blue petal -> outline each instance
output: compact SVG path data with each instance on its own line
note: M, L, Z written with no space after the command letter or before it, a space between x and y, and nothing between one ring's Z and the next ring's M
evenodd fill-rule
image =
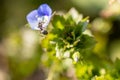
M26 17L28 22L31 23L29 22L33 22L37 21L37 18L38 14L37 10L34 10L30 12L27 16L28 17Z
M50 7L46 4L43 4L39 6L38 11L38 15L41 16L46 16L44 15L50 16L52 13L52 11Z
M40 30L40 28L38 28L38 22L33 22L29 23L29 24L31 28L31 29L36 30Z
M38 27L38 19L37 21L38 14L37 10L34 10L30 12L27 16L28 17L26 17L29 24L32 29L36 30L40 30Z

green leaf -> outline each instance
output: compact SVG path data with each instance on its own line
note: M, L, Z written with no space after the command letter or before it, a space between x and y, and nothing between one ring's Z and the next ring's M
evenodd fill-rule
M83 33L86 29L88 24L88 20L84 21L82 21L77 24L74 31L76 36L78 36L82 34L82 31Z
M115 72L116 76L120 78L120 59L117 58L115 62L115 63L116 74Z
M80 41L77 45L77 47L83 49L87 48L91 48L94 47L94 46L96 42L94 38L88 35L83 35L80 37Z
M52 22L53 28L51 32L51 33L56 34L59 38L59 36L63 36L64 33L65 35L64 30L65 24L65 20L63 16L57 15L56 14L53 18Z
M60 29L60 30L64 29L65 20L63 16L57 15L56 14L53 18L53 19L52 23L54 28L56 29Z

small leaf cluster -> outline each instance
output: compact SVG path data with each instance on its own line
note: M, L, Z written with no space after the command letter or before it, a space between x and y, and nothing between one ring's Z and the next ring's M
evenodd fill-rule
M52 23L53 29L51 31L52 34L56 36L51 40L55 43L56 57L61 58L67 58L65 57L73 58L73 59L76 63L81 57L82 59L81 54L84 54L83 51L84 50L89 48L90 49L93 47L96 42L93 36L87 35L89 34L84 34L84 33L88 28L88 26L89 22L88 17L82 19L78 21L77 19L74 19L73 14L68 13L64 15L55 15L53 18Z

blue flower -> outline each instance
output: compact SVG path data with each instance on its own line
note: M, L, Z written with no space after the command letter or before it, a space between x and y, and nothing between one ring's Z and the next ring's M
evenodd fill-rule
M52 11L50 7L46 4L41 4L43 5L40 5L38 9L31 11L26 17L28 22L30 26L33 30L41 30L47 27L50 21L52 15Z

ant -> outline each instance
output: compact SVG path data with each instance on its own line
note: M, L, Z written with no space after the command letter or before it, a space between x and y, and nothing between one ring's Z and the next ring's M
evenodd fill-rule
M40 28L42 34L47 35L48 34L47 30L44 30L42 25L46 22L39 22L38 24L38 28Z

